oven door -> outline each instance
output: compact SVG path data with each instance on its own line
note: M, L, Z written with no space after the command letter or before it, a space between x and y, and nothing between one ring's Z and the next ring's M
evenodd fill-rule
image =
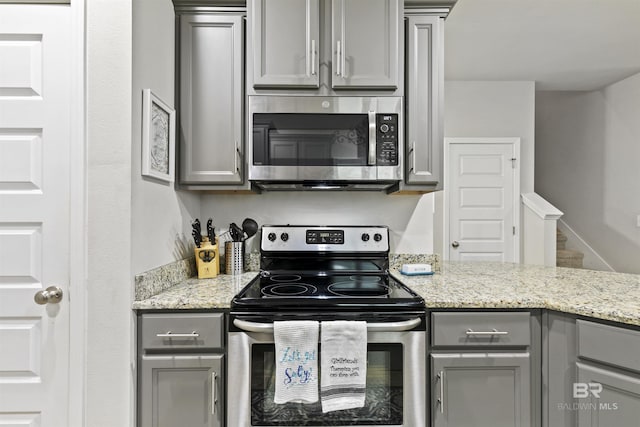
M271 426L387 426L420 427L426 425L426 362L425 353L426 331L415 325L424 325L424 318L413 321L368 324L367 379L365 404L363 408L322 413L320 401L314 404L291 403L278 405L274 403L275 383L275 354L272 329L269 325L232 319L236 326L229 334L228 425L236 427ZM239 331L245 328L254 331L260 331L264 325L265 332ZM323 350L319 348L320 358Z

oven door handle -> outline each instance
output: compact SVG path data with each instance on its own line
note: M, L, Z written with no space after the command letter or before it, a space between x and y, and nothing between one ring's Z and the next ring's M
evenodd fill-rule
M401 332L410 330L421 324L421 318L415 318L409 320L397 322L367 323L367 332ZM233 322L235 326L247 332L268 333L273 333L273 323L259 323L242 320L236 318Z

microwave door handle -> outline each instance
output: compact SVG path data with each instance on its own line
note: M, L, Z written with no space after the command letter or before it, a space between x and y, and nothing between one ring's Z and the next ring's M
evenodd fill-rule
M374 111L368 111L369 127L369 136L368 159L367 165L376 165L377 147L376 136L377 132L376 125L376 115Z
M400 332L410 330L421 324L421 318L415 318L404 321L376 323L367 323L367 332ZM273 333L273 323L260 323L247 321L239 319L234 319L233 323L238 328L248 332L267 333Z

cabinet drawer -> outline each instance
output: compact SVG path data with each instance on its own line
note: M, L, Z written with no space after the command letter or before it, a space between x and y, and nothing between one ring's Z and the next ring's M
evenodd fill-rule
M432 313L432 343L433 347L442 346L463 346L467 347L480 346L530 346L530 312L468 312L464 313L454 312Z
M577 320L578 348L578 355L581 357L624 368L640 372L640 333L639 331L581 320Z
M224 313L185 313L183 314L142 314L141 319L141 344L143 350L161 350L220 348L224 348Z

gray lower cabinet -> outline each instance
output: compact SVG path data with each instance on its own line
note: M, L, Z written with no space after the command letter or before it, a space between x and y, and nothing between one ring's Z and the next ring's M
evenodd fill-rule
M522 427L530 425L531 383L529 375L530 369L530 354L524 353L476 353L431 354L432 380L432 400L436 403L432 407L433 427Z
M224 425L222 393L224 389L223 366L224 355L175 356L143 356L140 363L140 371L141 385L139 405L140 420L139 427L171 427L182 426L215 427Z
M401 12L403 3L397 0L253 0L248 2L249 37L248 54L250 58L248 74L250 90L277 89L322 89L324 95L333 90L352 89L394 90L400 87L402 53Z
M179 172L180 184L187 186L217 185L238 186L243 184L245 175L243 118L244 94L244 12L223 13L179 14L179 97L180 101L179 122L180 168Z
M224 347L225 340L224 313L144 313L138 316L138 352L137 427L174 427L178 426L201 427L219 427L224 425L225 358Z
M422 15L409 15L406 19L406 72L407 78L405 83L406 123L405 156L405 190L438 190L442 188L443 154L443 93L444 89L443 56L443 39L444 19L438 16Z
M527 427L539 425L540 391L540 360L538 343L540 339L540 316L527 311L517 312L467 311L432 312L430 368L431 376L431 427Z
M637 427L640 422L640 331L632 329L603 324L584 320L577 320L577 349L578 359L576 363L577 381L573 387L573 395L577 403L572 409L577 411L578 427Z

